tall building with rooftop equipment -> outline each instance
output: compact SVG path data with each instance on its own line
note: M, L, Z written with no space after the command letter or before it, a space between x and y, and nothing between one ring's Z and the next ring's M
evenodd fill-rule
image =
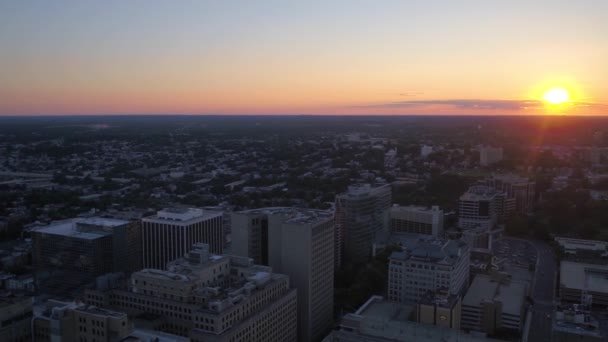
M209 244L211 253L222 254L225 241L223 229L223 213L216 211L207 211L196 208L169 208L158 211L156 215L142 219L143 267L148 268L165 269L168 262L184 256L188 253L192 245L200 242Z
M501 238L504 230L503 225L498 225L499 217L504 214L506 203L504 193L498 191L490 187L478 185L470 187L459 199L458 225L463 231L463 237L473 248L491 248L493 242Z
M232 252L237 255L248 256L267 264L279 272L289 275L292 286L298 290L298 317L299 341L317 341L331 330L333 319L334 235L334 218L333 213L321 210L278 207L274 208L263 208L232 213Z
M44 293L65 293L76 290L83 285L94 281L97 276L112 272L122 272L129 273L141 269L141 228L139 222L119 220L96 217L89 218L78 218L56 222L44 227L32 231L32 258L37 287Z

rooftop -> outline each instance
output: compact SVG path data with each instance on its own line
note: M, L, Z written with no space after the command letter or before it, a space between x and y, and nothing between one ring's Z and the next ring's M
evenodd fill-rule
M325 341L333 341L332 336L347 336L349 340L366 340L365 336L374 337L368 340L413 341L422 341L426 342L437 341L451 342L476 341L497 341L489 339L466 334L458 330L413 322L408 320L413 307L384 300L382 296L373 296L359 308L357 312L345 315L340 324L341 330L333 333Z
M326 221L328 219L333 217L333 212L324 210L303 208L287 207L268 207L262 208L241 211L237 213L246 215L250 214L255 215L282 216L285 218L285 223L296 224L314 224Z
M460 198L461 201L476 201L491 200L499 193L495 189L485 186L471 186Z
M416 239L405 239L401 241L402 251L400 252L393 252L391 255L391 259L407 260L411 259L419 261L435 262L439 262L447 264L454 264L468 247L462 240L444 240L430 237L426 238L420 237Z
M525 301L525 297L527 293L527 284L524 282L513 281L507 280L502 282L488 275L479 274L475 277L466 294L463 300L463 305L473 306L477 307L484 301L500 301L502 304L502 312L513 315L521 315L521 311Z
M165 208L165 209L158 211L157 214L149 217L144 218L141 220L145 222L166 223L172 224L179 223L188 224L192 222L197 222L217 217L223 215L223 213L219 211L210 211L197 208Z
M582 289L586 287L588 291L608 293L608 264L601 265L597 264L583 263L568 261L560 261L560 285L572 289Z
M54 222L47 226L36 229L35 231L47 234L62 235L82 239L96 239L113 233L111 228L131 223L128 221L97 217L92 217L90 218L77 218Z

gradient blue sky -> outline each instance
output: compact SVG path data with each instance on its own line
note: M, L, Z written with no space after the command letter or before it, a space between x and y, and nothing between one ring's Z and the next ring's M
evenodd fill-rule
M533 114L537 113L608 114L608 0L558 1L539 0L533 1L267 1L75 1L0 1L0 115L64 114L179 113L206 114L289 113L298 114L406 114L410 113ZM573 101L558 108L547 108L540 100L544 91L557 85L571 91Z

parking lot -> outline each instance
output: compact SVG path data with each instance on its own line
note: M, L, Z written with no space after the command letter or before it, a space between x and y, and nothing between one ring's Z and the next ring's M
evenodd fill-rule
M532 244L526 241L507 238L504 238L494 244L492 252L493 252L495 258L495 262L499 265L507 263L511 266L517 266L532 269L536 266L537 251L532 245Z

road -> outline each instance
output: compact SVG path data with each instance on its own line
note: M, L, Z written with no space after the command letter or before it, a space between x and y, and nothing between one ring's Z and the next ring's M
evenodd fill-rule
M532 319L531 326L528 337L528 341L551 341L553 319L555 308L555 284L557 271L556 258L550 246L544 242L540 241L532 241L533 246L538 250L537 255L538 259L534 277L534 285L532 293L532 297L534 301L532 308Z

